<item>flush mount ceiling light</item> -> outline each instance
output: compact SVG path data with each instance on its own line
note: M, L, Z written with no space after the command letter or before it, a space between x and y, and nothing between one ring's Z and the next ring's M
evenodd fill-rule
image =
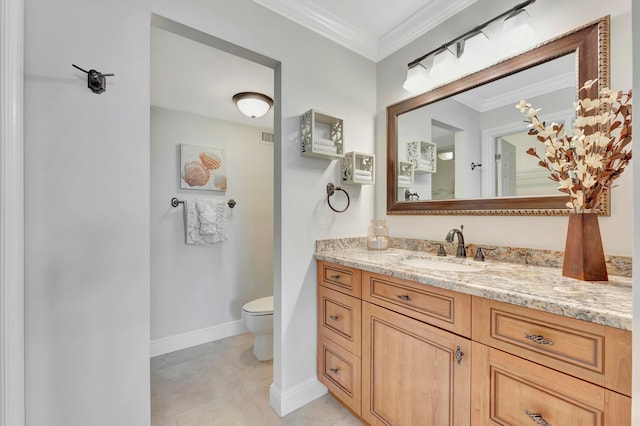
M408 64L407 78L403 86L406 90L415 94L423 92L427 90L426 86L427 78L423 76L415 77L421 74L425 74L424 68L418 66L426 59L432 57L434 65L428 74L430 87L450 79L455 76L468 71L467 67L474 64L464 64L463 55L474 54L484 58L491 55L496 46L492 49L486 48L487 35L483 31L486 27L495 22L504 19L505 32L509 34L506 39L511 42L517 39L522 44L523 37L515 37L513 33L521 33L531 36L533 32L528 24L528 14L524 8L536 2L534 0L528 0L519 4L505 12L481 24L437 48L414 60ZM468 50L481 50L477 52L465 52L465 45L468 41ZM484 47L471 46L478 43L485 44ZM485 65L481 60L477 65Z
M259 118L266 114L273 105L273 99L266 95L254 92L240 92L231 98L241 112L248 117L253 118Z
M438 153L438 158L444 161L454 160L454 152L452 151L445 151L443 152Z

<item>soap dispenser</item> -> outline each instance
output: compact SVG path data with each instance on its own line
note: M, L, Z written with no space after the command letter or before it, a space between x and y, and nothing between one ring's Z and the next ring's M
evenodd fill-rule
M375 250L383 250L388 249L389 245L388 238L388 228L385 220L371 220L370 225L368 229L368 234L367 245L368 249Z

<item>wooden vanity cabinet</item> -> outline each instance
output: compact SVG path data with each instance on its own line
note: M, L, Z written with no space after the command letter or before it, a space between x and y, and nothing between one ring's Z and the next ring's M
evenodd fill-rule
M623 426L631 425L631 332L549 313L504 303L321 261L318 262L318 377L335 397L367 423L373 425L484 425Z

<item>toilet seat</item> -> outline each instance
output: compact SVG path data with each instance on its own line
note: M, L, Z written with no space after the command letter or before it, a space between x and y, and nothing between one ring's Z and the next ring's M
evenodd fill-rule
M245 314L254 316L271 315L273 314L273 296L268 296L248 302L242 308Z

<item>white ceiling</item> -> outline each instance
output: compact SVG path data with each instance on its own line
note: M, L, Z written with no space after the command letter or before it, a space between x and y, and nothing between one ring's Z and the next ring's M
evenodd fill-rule
M273 129L273 108L266 116L256 119L247 118L238 111L231 99L234 94L245 91L253 91L265 94L273 98L274 84L273 70L212 47L152 26L151 33L151 105L202 115L265 129ZM395 51L475 2L477 0L252 0L257 3L375 62Z
M478 0L251 0L375 62L384 58L477 1Z

